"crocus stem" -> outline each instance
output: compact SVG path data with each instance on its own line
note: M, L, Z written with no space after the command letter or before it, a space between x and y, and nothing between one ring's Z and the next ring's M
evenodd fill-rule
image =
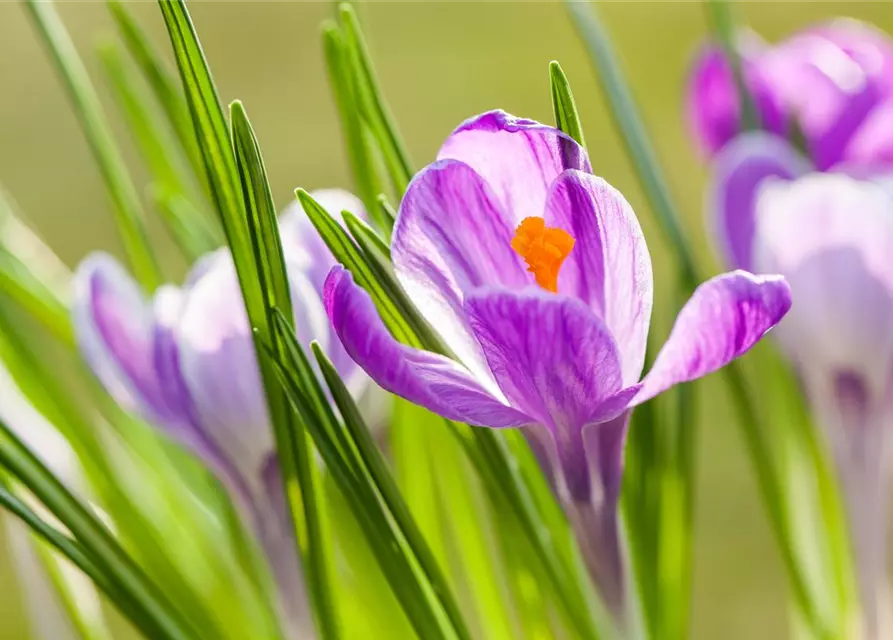
M849 535L858 586L861 617L858 632L852 636L864 640L878 640L891 637L893 626L890 613L890 589L887 571L889 557L887 545L891 473L889 428L893 425L893 412L887 399L874 400L872 391L861 378L849 373L839 373L831 379L808 371L803 377L805 391L832 450L847 516Z
M889 609L890 588L887 572L888 559L887 546L887 524L889 493L889 479L884 472L885 464L878 459L885 454L881 451L867 453L867 459L852 461L841 467L842 483L849 517L851 538L861 601L861 640L878 640L891 637L893 630Z
M626 597L626 569L620 542L616 505L599 505L590 500L586 502L572 502L566 506L566 511L576 534L579 546L591 577L606 607L613 617L619 631L623 632L628 627Z

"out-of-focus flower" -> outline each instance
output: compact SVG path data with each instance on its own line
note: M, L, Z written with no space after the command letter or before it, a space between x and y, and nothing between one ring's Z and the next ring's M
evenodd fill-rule
M33 637L43 640L73 640L79 637L53 580L50 576L44 563L52 562L60 585L64 583L67 597L71 597L79 616L90 624L98 634L103 627L101 604L94 585L82 572L60 556L38 549L28 527L10 515L2 517L8 545L19 582ZM65 439L26 399L8 371L0 364L0 418L53 473L70 490L83 496L87 491L87 484L75 453ZM52 519L39 502L26 495L25 500L45 518Z
M293 537L283 499L274 444L248 320L230 252L220 249L196 263L182 287L163 285L150 299L113 257L95 253L83 261L76 272L73 311L77 337L82 353L101 382L123 407L138 414L190 448L221 478L241 507L249 513L275 573L287 609L304 600ZM303 345L317 339L343 378L358 395L366 378L334 337L323 309L322 292L325 276L335 261L296 203L281 217L280 228L298 338ZM322 206L336 214L346 209L363 216L362 203L346 192L327 190L313 193ZM290 620L311 624L305 610L287 610Z
M806 396L832 447L849 515L862 592L867 638L890 637L888 592L886 573L888 562L887 544L893 419L893 192L885 178L855 177L842 173L808 173L807 164L783 140L756 132L734 140L717 157L710 210L728 260L736 266L783 274L791 285L795 303L774 334L795 367Z
M820 171L843 162L873 165L893 163L893 41L873 27L851 20L839 19L797 34L775 46L768 46L752 33L741 34L737 45L746 86L753 97L763 129L778 134L794 134L790 124L794 121L804 135L811 158ZM741 131L740 105L730 65L718 47L708 45L697 60L689 85L688 108L690 123L702 146L710 153L716 152Z
M756 277L739 270L703 283L683 309L651 371L640 381L653 302L651 261L638 221L622 195L592 174L584 149L557 129L495 111L469 119L446 140L437 159L412 180L401 203L390 246L397 276L407 293L459 361L397 343L388 332L369 297L341 267L334 268L326 283L326 310L348 353L384 388L449 419L487 427L523 427L550 472L554 472L557 489L581 535L581 545L605 600L622 616L623 592L616 518L623 448L630 409L674 385L712 372L748 350L784 315L790 304L788 287L781 277Z

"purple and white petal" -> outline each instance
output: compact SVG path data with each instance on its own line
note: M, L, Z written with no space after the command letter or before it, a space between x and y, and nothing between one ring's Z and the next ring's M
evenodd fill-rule
M741 132L740 102L731 66L720 48L714 45L708 45L700 52L690 76L687 97L687 112L689 125L704 150L711 156ZM738 46L746 84L756 104L762 128L773 133L782 134L787 128L786 116L762 72L758 62L767 47L753 32L747 31L739 37Z
M180 368L177 332L186 296L181 289L170 285L164 285L157 290L153 298L152 307L153 322L151 350L151 364L158 377L159 384L171 418L166 424L161 425L170 435L193 449L199 456L208 461L218 458L219 454L198 427L192 400L186 387Z
M380 387L448 419L489 427L515 427L527 425L534 421L524 413L509 406L493 395L465 368L449 358L403 345L396 341L384 325L369 295L354 283L350 273L337 265L330 274L326 284L325 300L326 310L338 336L349 354Z
M434 162L417 174L410 184L402 201L393 233L391 248L396 276L424 317L442 337L449 348L480 378L488 378L487 369L475 340L470 334L463 308L464 298L470 290L489 285L501 285L513 288L522 288L529 282L522 260L510 246L514 230L504 210L482 178L469 165L453 160Z
M880 169L893 165L893 100L887 99L872 111L849 141L845 153L845 163L858 167L864 167Z
M591 490L588 466L582 441L582 427L598 418L600 406L621 390L622 376L618 350L607 327L583 302L569 297L531 290L520 292L492 289L472 293L465 303L472 329L481 346L493 375L510 403L551 430L567 487L575 500L585 499Z
M716 158L708 190L706 207L709 223L713 227L716 238L725 255L726 261L734 268L753 270L752 258L757 196L765 181L770 178L793 179L809 171L810 167L807 161L782 139L762 132L755 132L740 136L728 144Z
M181 420L182 416L172 415L163 385L153 362L153 337L154 325L152 308L136 282L115 259L105 253L93 253L80 263L74 276L73 318L76 337L81 351L100 382L122 407L158 424Z
M783 273L796 295L795 306L778 328L777 336L788 353L803 366L826 372L829 379L837 372L856 372L865 380L875 398L885 395L893 359L893 197L888 190L874 182L854 179L845 174L813 174L791 183L771 184L761 193L759 201L757 246L755 257L758 267Z
M659 353L652 368L643 380L643 386L631 404L638 405L676 384L694 380L717 370L748 351L773 327L778 323L791 307L791 293L787 282L780 276L755 276L742 270L716 276L699 286L679 314L668 339Z
M551 182L566 169L575 169L592 172L585 150L567 135L552 127L530 120L518 118L499 110L479 114L459 126L448 138L439 151L438 158L459 160L472 167L488 184L510 219L509 226L516 227L525 217L541 216Z
M177 336L180 368L191 397L198 422L208 437L238 469L239 475L249 483L258 483L264 462L274 446L251 333L241 293L232 260L228 257L219 261L196 282L184 303Z
M762 59L761 67L772 85L774 92L790 112L795 115L808 141L811 154L819 170L825 170L843 160L850 140L872 112L893 90L893 48L888 38L873 28L855 21L840 20L798 34L777 46Z
M545 213L546 225L566 230L576 241L559 274L559 292L582 299L601 317L611 332L620 351L624 387L633 384L639 379L643 367L653 301L653 279L650 255L639 223L630 205L622 195L602 179L580 171L567 171L556 179L549 196Z

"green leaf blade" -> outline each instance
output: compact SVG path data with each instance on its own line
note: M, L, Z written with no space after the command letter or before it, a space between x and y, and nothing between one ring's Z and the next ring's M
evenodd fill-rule
M581 122L568 80L558 61L552 61L549 65L551 94L554 114L557 128L568 135L585 148L585 141Z
M176 146L169 133L149 107L149 101L125 65L119 50L111 44L100 48L100 57L107 77L153 179L152 196L158 206L169 232L191 262L221 245L217 230L197 208L197 190L189 171L183 164L180 149Z
M266 369L262 368L277 444L277 451L296 532L303 561L316 623L321 637L330 640L338 639L339 633L327 558L333 556L324 533L323 517L318 502L321 492L321 476L312 459L313 451L302 425L295 423L285 404L281 389ZM255 266L259 279L258 284L264 299L264 307L249 315L256 317L263 311L266 326L257 325L261 340L269 344L278 344L271 314L273 309L281 309L290 327L294 331L290 290L278 228L278 221L258 143L243 106L238 100L231 105L232 136L234 153L249 222L249 232L255 256ZM289 491L293 479L297 481L297 491Z
M339 15L345 36L346 47L353 70L353 76L359 102L385 160L396 193L402 195L414 174L410 157L385 99L372 65L370 54L355 11L349 4L343 3L339 9Z
M139 197L110 131L99 100L73 44L52 3L48 1L28 0L25 5L50 53L64 83L83 131L106 185L114 207L115 219L125 250L137 279L148 290L153 291L161 281L160 273L146 234L143 212Z

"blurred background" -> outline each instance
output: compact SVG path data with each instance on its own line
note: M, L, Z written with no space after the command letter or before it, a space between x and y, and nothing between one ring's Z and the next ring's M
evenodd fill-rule
M655 257L659 318L671 319L676 303L659 288L672 282L671 267L596 86L588 61L560 2L375 2L359 5L380 78L417 167L431 160L446 135L466 117L496 107L521 116L552 122L547 64L558 59L572 82L595 171L623 191L638 213ZM243 100L259 137L278 205L285 207L295 187L349 187L348 170L321 55L319 24L334 8L326 2L191 2L192 14L224 101ZM16 200L29 221L71 267L93 249L121 254L102 183L56 75L21 5L0 1L0 181ZM784 578L756 493L752 473L721 384L711 378L700 384L699 469L693 638L783 638L788 627ZM703 8L697 2L610 2L601 8L675 195L686 215L687 229L696 242L704 273L718 270L703 225L704 164L688 137L682 101L690 63L706 34ZM770 41L810 24L839 15L863 19L893 33L893 13L886 2L737 3L738 17ZM80 52L98 78L95 47L114 32L104 3L65 1L58 6ZM29 637L5 546L0 539L0 640ZM169 47L160 16L153 2L131 2L131 9L163 51ZM153 230L168 277L179 279L185 269L157 220ZM140 184L145 178L118 114L107 99L108 113Z

